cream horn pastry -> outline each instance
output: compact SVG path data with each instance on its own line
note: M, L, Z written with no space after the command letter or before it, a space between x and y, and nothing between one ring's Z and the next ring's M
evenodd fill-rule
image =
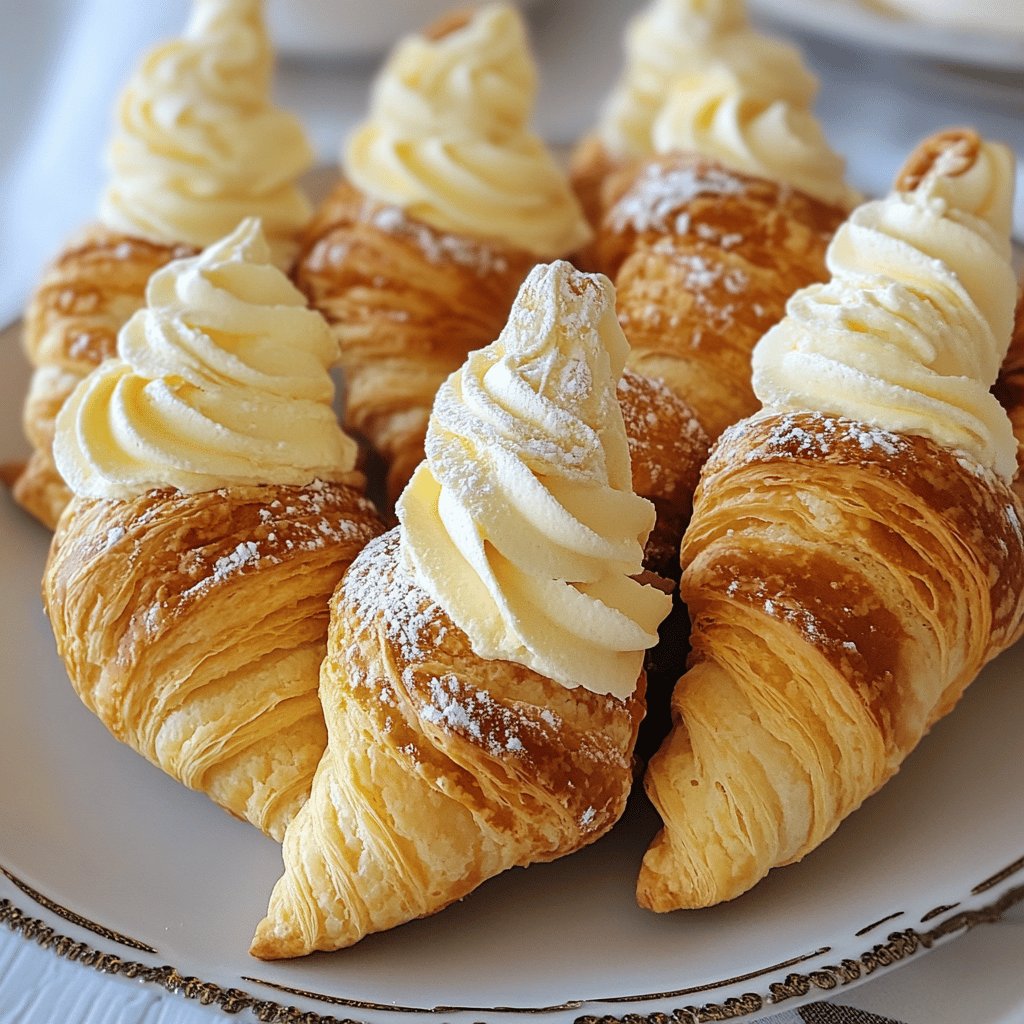
M827 255L831 281L802 290L790 300L786 317L763 337L754 354L754 386L764 409L724 433L704 471L683 548L681 593L693 621L691 661L673 696L674 729L648 769L647 790L665 825L644 858L637 889L641 904L656 910L707 906L742 894L774 867L800 860L894 774L935 721L951 710L985 663L1016 640L1024 620L1024 509L1011 487L1018 461L1011 424L990 390L1011 339L1016 289L1010 258L1009 222L1014 160L1009 150L964 131L932 138L915 154L890 197L858 207L837 233Z
M277 838L305 799L327 738L317 692L319 667L325 653L330 595L355 554L383 529L372 506L362 495L363 478L353 470L356 444L340 430L332 408L334 341L326 324L272 260L258 221L248 218L231 234L196 256L169 263L150 278L146 307L135 313L118 335L117 353L79 384L57 416L55 463L74 495L57 526L43 582L44 601L72 686L113 734L180 781Z
M75 386L97 364L114 354L118 331L143 302L149 276L171 260L192 254L230 233L244 216L259 216L276 262L285 268L297 252L298 235L311 215L311 206L295 182L312 163L312 150L298 121L271 102L273 56L258 0L194 0L184 35L156 47L147 54L121 94L108 159L110 177L99 205L97 220L72 240L44 272L26 313L24 344L34 372L24 412L24 429L35 451L15 487L15 499L52 529L70 495L54 467L51 452L55 415Z
M817 86L797 51L752 29L741 2L697 3L693 0L656 0L630 25L627 68L592 136L577 152L575 183L597 227L596 239L583 255L584 263L610 275L616 284L620 320L631 343L629 369L664 386L689 413L706 440L686 453L695 479L713 441L723 429L758 408L750 384L750 354L759 337L781 317L791 293L825 276L824 251L856 196L845 182L843 160L831 150L811 109ZM634 417L633 449L648 453L657 443L643 418ZM677 548L685 521L685 504L677 526L664 545Z
M733 169L785 181L829 202L843 199L842 162L830 152L810 111L819 86L795 47L757 31L750 25L744 0L653 0L628 26L625 39L626 65L591 131L578 146L572 160L572 180L592 224L599 229L605 209L601 191L621 170L676 150L724 159ZM754 123L737 130L736 106L745 106L743 121ZM795 180L779 178L778 165L786 163ZM705 120L695 125L693 109L697 108Z
M628 347L614 316L614 294L609 282L557 262L531 271L497 340L469 356L437 394L426 440L426 455L397 504L400 526L368 545L348 571L333 598L330 642L319 689L328 727L328 746L315 778L310 800L288 828L283 849L285 869L252 945L253 954L269 960L349 946L365 935L434 913L506 868L559 858L597 839L619 818L630 790L633 746L643 709L643 659L670 604L666 594L636 581L655 509L631 490L628 447L615 389Z
M448 375L459 367L469 351L489 343L501 329L521 281L536 262L566 255L589 239L589 229L564 173L529 125L537 89L537 75L521 17L511 4L495 4L442 22L399 43L376 78L368 115L343 147L342 180L314 218L297 270L298 284L331 323L338 342L346 381L346 427L369 443L387 462L389 496L396 498L423 455L423 441L435 392Z

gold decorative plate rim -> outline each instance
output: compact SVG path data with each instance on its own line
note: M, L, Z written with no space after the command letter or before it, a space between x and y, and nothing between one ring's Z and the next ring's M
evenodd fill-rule
M572 1024L692 1024L748 1018L755 1014L773 1015L780 1006L795 999L802 1004L873 976L978 926L998 922L1010 909L1024 902L1024 883L1007 886L992 902L958 911L924 932L914 926L891 933L858 956L841 958L836 964L824 964L806 973L790 972L761 989L715 1002L630 1012L625 1015L578 1013ZM140 981L233 1015L248 1009L261 1024L373 1024L369 1020L321 1014L257 996L243 988L206 981L168 964L149 964L101 950L65 934L4 898L0 898L0 923L21 937L65 959L104 973ZM327 995L242 975L239 982L264 986L278 992L347 1009L382 1010L401 1015L487 1014L537 1016L608 1006L625 1005L711 994L713 990L756 978L775 977L780 971L831 952L831 946L732 978L668 992L599 998L569 999L558 1005L535 1007L438 1005L433 1007L409 1007ZM0 875L43 909L73 925L139 951L159 955L153 947L101 925L60 904L0 865ZM970 888L973 896L992 891L1024 870L1024 856ZM940 905L921 916L921 924L962 905L961 901ZM900 910L854 933L857 937L904 913Z

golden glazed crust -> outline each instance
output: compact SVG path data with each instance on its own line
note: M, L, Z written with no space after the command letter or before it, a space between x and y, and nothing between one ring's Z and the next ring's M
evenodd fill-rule
M620 321L632 347L628 365L637 372L663 382L690 406L712 441L726 428L759 408L751 387L750 356L758 339L783 316L787 300L798 289L827 277L824 257L828 243L846 212L779 184L734 172L708 159L679 154L660 158L621 173L608 186L608 208L597 240L598 268L616 283Z
M469 352L493 341L504 327L518 288L536 261L531 255L494 241L447 234L409 217L398 208L375 202L343 180L317 213L306 234L296 269L296 282L331 325L339 344L346 389L346 430L367 440L388 465L388 494L394 501L423 457L423 443L434 397L442 382L461 365Z
M52 462L52 446L55 418L71 390L98 364L115 353L118 332L131 315L145 304L145 288L151 274L172 260L193 254L195 250L183 245L164 245L111 232L97 225L84 231L48 266L27 308L23 339L26 353L35 370L23 414L24 431L34 450L27 465L14 485L14 497L25 509L52 529L71 495Z
M678 580L680 543L692 509L692 497L711 444L688 405L675 396L664 384L639 375L627 369L618 383L617 394L625 425L631 460L633 491L653 502L658 516L645 548L644 568L673 581Z
M176 491L151 491L131 501L73 500L58 524L43 582L43 597L68 675L83 701L117 737L189 787L203 791L228 810L278 839L306 796L327 739L316 691L319 668L326 646L329 597L356 553L382 529L372 505L360 495L361 479L354 473L347 483L317 483L302 487L248 487L186 495Z
M328 653L321 675L321 696L328 729L328 748L316 774L310 799L287 831L284 846L285 874L273 890L267 918L258 927L251 952L267 960L350 946L366 934L437 912L492 876L511 867L557 858L597 839L620 817L630 788L632 752L643 707L643 677L628 703L582 689L569 690L515 663L482 660L471 652L467 638L415 583L402 563L398 529L369 544L348 572L333 597Z
M815 413L759 416L725 433L705 468L683 549L681 594L693 618L691 666L673 692L673 731L650 765L646 789L666 824L645 857L637 888L640 904L658 911L710 905L742 894L775 866L797 861L828 837L843 819L894 774L934 721L949 711L986 662L1018 638L1024 618L1024 505L1000 479L924 438L898 435Z

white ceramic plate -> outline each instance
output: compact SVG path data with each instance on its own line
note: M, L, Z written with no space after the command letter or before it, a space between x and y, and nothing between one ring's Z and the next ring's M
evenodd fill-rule
M114 740L77 700L58 661L37 594L49 537L2 493L0 499L3 578L0 599L0 920L63 955L234 1010L252 1008L260 1020L290 1020L279 1007L295 1006L314 1016L378 1024L432 1020L508 1024L527 1015L544 1023L679 1012L677 1022L766 1015L892 969L1024 899L1024 759L1018 754L1024 711L1024 646L1004 656L984 672L955 713L938 725L895 780L843 825L835 837L800 864L775 872L750 894L717 909L657 916L638 910L632 897L636 866L658 823L640 797L614 832L593 847L560 862L507 873L441 914L365 940L349 951L270 965L248 958L248 942L281 866L276 845L176 783ZM17 420L27 376L13 329L0 334L0 462L24 453Z
M770 20L796 30L802 30L850 44L884 50L892 50L916 57L953 62L996 71L1024 71L1024 35L986 34L925 23L890 14L864 0L750 0L752 10Z

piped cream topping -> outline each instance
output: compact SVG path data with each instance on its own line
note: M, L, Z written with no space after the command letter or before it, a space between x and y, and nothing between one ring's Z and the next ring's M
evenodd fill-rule
M775 95L765 85L746 82L743 76L723 66L678 81L655 122L651 133L656 153L689 152L712 158L737 171L783 183L825 202L846 207L854 205L859 197L844 181L845 162L830 148L819 123L809 107L784 96Z
M656 0L629 25L626 42L627 60L625 72L609 98L596 131L607 151L617 157L640 158L681 151L717 159L732 169L788 184L825 201L852 205L856 198L843 183L844 162L831 150L811 109L818 87L796 48L761 34L749 25L743 0Z
M284 266L295 253L295 236L311 216L311 206L295 182L313 161L313 151L298 120L271 104L273 55L263 22L260 0L193 0L192 14L182 38L162 44L150 52L123 92L118 106L116 129L108 154L111 179L100 203L100 220L111 229L155 241L205 247L230 233L245 216L260 216L277 264Z
M465 633L480 657L518 662L564 685L625 698L635 690L646 649L657 643L657 629L672 603L666 595L631 578L641 572L644 545L654 522L654 506L632 492L628 444L615 390L629 348L615 317L614 292L606 277L582 274L563 262L535 267L522 287L506 327L495 342L474 354L439 390L427 434L426 456L398 502L404 553L419 583Z
M753 355L753 389L766 408L773 411L815 410L864 422L893 432L926 436L1011 480L1016 470L1016 444L1009 420L990 390L1009 345L1016 297L1009 233L1015 161L1006 146L985 143L972 155L956 143L949 145L911 189L859 207L836 234L826 258L833 279L798 292L788 303L786 318L761 339Z
M336 344L323 317L307 307L304 297L270 261L270 251L257 219L248 219L227 237L195 257L172 262L153 275L147 289L147 307L134 315L118 335L118 357L105 362L76 388L58 415L53 453L58 469L73 492L84 497L126 499L156 488L174 488L190 493L248 484L304 485L316 479L342 479L354 466L357 446L340 429L332 407L334 387L328 371L336 357Z
M657 0L631 21L626 34L626 68L606 103L597 130L606 149L616 156L645 157L653 154L653 125L677 79L703 73L717 67L731 70L753 83L762 82L766 92L795 104L810 105L818 87L795 48L754 31L748 22L744 0Z
M376 200L397 206L438 230L498 241L547 259L565 255L589 240L589 228L565 176L544 144L528 127L536 95L536 74L521 18L513 6L499 4L481 8L464 23L433 38L417 34L400 42L375 82L369 116L347 141L343 161L347 175L359 189Z

